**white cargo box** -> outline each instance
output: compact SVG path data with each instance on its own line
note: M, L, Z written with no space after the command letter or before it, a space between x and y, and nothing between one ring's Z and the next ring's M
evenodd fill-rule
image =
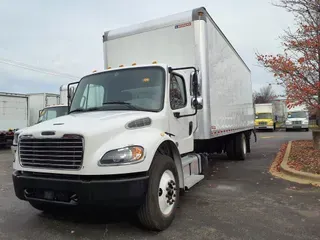
M274 107L272 103L266 103L262 104L255 104L255 109L256 113L273 113L273 111Z
M0 131L6 131L10 129L15 129L19 128L20 129L28 126L28 96L23 94L5 93L0 93Z
M254 128L254 111L252 94L251 71L210 16L205 8L198 8L193 10L119 29L105 32L103 37L104 47L104 68L116 68L121 65L130 66L134 63L138 65L150 64L154 61L174 67L185 67L194 66L199 70L201 87L200 91L204 101L203 109L197 114L198 127L195 135L195 139L206 139L248 130ZM186 69L184 76L190 76L192 71ZM185 78L186 84L190 84L190 78Z

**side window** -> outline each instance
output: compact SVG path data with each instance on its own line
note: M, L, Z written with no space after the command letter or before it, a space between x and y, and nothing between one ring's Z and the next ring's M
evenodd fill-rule
M170 103L171 107L173 110L178 109L185 107L187 103L186 92L185 84L184 79L180 76L176 75L172 75L170 83Z
M99 107L103 105L104 101L104 96L105 94L104 87L100 85L90 84L88 85L87 85L85 90L84 91L80 106L85 107L83 108Z

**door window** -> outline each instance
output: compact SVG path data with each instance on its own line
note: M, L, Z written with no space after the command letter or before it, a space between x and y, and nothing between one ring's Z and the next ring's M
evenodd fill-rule
M170 103L171 107L173 110L182 108L186 106L187 102L186 93L184 78L178 75L172 75L170 83Z

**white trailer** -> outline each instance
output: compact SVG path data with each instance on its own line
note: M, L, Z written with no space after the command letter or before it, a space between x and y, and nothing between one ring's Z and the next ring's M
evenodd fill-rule
M254 129L254 113L250 70L204 8L199 8L189 11L128 27L105 32L103 39L105 70L85 76L80 80L71 103L69 114L58 119L49 120L31 127L19 135L18 154L15 154L13 180L16 195L19 199L29 201L31 205L37 209L47 211L55 211L59 204L64 206L99 205L132 205L137 207L137 214L142 224L149 229L164 230L170 225L174 218L180 194L202 180L207 161L207 153L226 153L230 159L244 160L250 150L250 137Z
M0 95L0 146L2 147L8 144L13 138L13 134L12 130L19 128L23 128L27 126L28 122L28 98L25 94L5 93L3 91Z
M38 121L40 111L46 107L53 105L59 104L60 100L60 96L59 94L47 93L35 93L31 94L28 94L29 102L29 113L28 126L31 126L37 123Z
M6 130L26 127L28 124L28 99L27 95L23 94L7 93L0 93L0 130Z

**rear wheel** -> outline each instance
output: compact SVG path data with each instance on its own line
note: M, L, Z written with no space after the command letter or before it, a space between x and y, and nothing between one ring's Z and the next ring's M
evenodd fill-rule
M151 166L149 176L150 176L148 190L144 204L140 207L137 213L139 219L142 225L148 229L158 231L164 230L170 226L175 216L176 211L179 200L179 179L177 170L173 159L165 155L157 154L155 157Z
M226 151L228 159L230 160L234 160L235 156L235 152L234 143L235 145L234 137L230 137L230 138L227 143L226 147Z
M235 158L238 160L245 160L247 153L247 141L244 133L240 133L242 134L237 134L235 137Z

